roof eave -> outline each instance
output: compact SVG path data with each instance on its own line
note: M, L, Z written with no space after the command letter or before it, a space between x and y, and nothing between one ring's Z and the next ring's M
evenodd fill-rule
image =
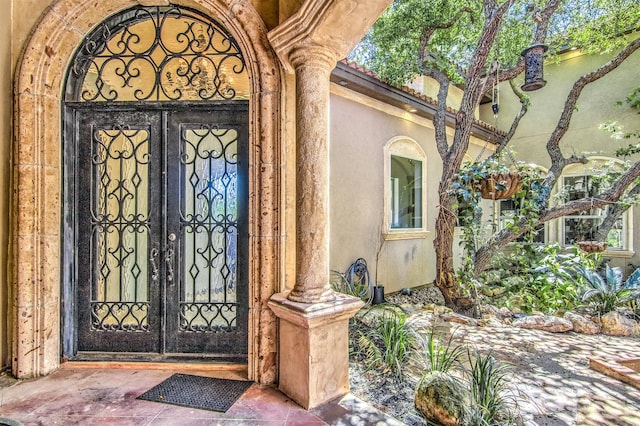
M436 112L437 104L425 96L412 91L407 86L403 89L389 84L376 77L372 72L364 72L340 60L331 74L330 81L361 94L412 113L418 116L432 120ZM501 138L501 133L497 130L493 130L483 126L477 122L472 125L472 135L480 139L495 142ZM446 115L446 125L454 128L456 111L451 108L447 108Z

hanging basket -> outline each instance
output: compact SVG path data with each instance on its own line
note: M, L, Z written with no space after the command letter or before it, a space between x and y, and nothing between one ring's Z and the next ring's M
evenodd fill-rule
M582 241L577 243L579 249L586 253L598 253L602 252L606 250L608 245L606 242L592 241Z
M518 192L522 186L522 175L518 173L498 173L494 174L488 174L485 178L480 181L480 191L481 197L485 199L496 200L506 199L509 198Z

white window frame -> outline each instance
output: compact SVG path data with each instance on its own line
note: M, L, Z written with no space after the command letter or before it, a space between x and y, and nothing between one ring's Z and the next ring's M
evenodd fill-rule
M594 174L590 171L596 167L603 166L610 163L616 164L620 164L622 169L622 161L614 158L599 156L587 157L589 163L585 164L574 164L566 167L558 182L560 192L564 191L566 178L585 176L590 176ZM633 205L628 210L623 213L621 218L622 222L622 247L609 247L605 250L604 254L608 256L617 257L631 257L634 255L633 242ZM584 219L604 217L604 213L596 215L574 215L564 216L558 219L559 221L558 232L559 230L558 240L563 247L571 247L571 245L565 243L566 238L566 219L575 218L580 218ZM603 211L606 209L598 209Z
M502 206L502 202L508 200L496 200L494 206L494 211L496 215L495 219L496 227L497 231L500 231L506 227L507 223L513 222L513 218L507 215L503 215ZM533 170L538 170L543 178L548 173L548 169L533 163L528 163L527 166ZM549 236L547 223L543 223L543 242L536 242L539 244L547 243L549 239Z
M384 231L384 236L385 240L424 238L429 234L427 230L426 197L427 197L426 186L426 179L427 173L426 162L427 158L425 152L418 142L409 137L403 136L397 136L388 141L384 147L384 219L383 223ZM393 187L391 173L391 156L401 157L421 162L421 201L420 205L422 221L420 228L392 228L393 219L391 206L393 201L392 196Z

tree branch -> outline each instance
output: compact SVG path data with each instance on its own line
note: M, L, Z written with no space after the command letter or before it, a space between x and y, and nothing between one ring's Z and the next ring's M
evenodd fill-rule
M496 149L496 153L501 152L508 144L511 140L517 129L521 120L527 112L530 105L530 101L529 97L522 92L516 85L515 80L510 80L509 83L511 88L513 92L519 99L521 106L520 110L514 119L510 128L506 135L502 139L498 145Z
M450 28L456 24L461 18L463 14L467 13L472 23L475 21L472 8L464 7L457 12L451 20L445 23L438 24L425 28L420 38L418 56L419 66L425 66L429 62L434 62L428 58L430 53L428 48L428 44L435 31Z
M562 164L567 160L563 157L559 145L561 140L567 131L579 97L583 90L587 85L596 81L603 77L615 69L629 57L633 53L640 48L640 39L636 39L619 52L619 54L608 62L597 69L579 78L574 84L570 92L559 120L547 143L547 150L552 161L552 170L559 175L566 164ZM557 163L564 167L553 167Z
M448 139L446 131L447 127L446 123L447 101L447 97L450 81L442 72L434 70L434 71L431 75L440 85L437 97L437 108L433 120L435 131L436 146L440 156L443 161L447 160L447 158L449 151Z
M542 11L533 11L534 19L537 25L531 43L532 45L537 44L543 44L546 40L549 22L551 18L556 11L562 0L550 0ZM525 70L525 63L524 58L512 67L507 68L499 72L497 78L497 83L513 80ZM495 82L496 77L490 74L487 78L488 82L487 83L488 87L492 87Z
M638 161L613 184L609 189L591 197L585 197L577 200L573 200L542 212L535 222L531 223L528 218L523 218L512 227L503 229L494 235L481 247L475 252L474 263L475 272L478 273L484 270L488 264L495 251L504 246L526 232L527 232L546 222L583 211L595 208L600 208L618 201L630 185L635 184L634 191L638 185L637 180L640 176L640 161Z
M610 206L603 220L598 227L594 237L595 241L604 241L608 234L622 214L630 208L631 203L620 204L622 203ZM636 184L625 196L636 198L640 195L640 184Z

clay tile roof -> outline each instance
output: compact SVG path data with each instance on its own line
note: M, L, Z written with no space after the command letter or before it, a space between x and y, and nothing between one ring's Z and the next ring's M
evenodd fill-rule
M389 81L381 77L373 71L359 64L354 61L350 61L346 59L339 60L339 62L360 73L375 79L384 84L399 90L422 102L436 106L438 104L436 100L417 91L407 86L401 86L390 83ZM475 119L474 124L492 133L495 133L499 135L503 135L506 133L489 124L480 120ZM445 110L454 116L458 111L451 107L447 106Z

